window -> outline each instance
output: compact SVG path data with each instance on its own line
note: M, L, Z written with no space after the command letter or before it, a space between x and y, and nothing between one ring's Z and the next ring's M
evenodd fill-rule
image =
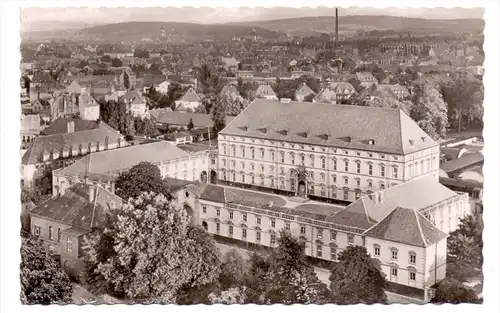
M346 160L344 161L345 171L346 172L350 171L349 170L349 162L350 161Z
M271 151L271 160L274 161L275 157L275 153L272 149Z
M412 264L416 264L416 253L414 252L410 252L409 255L409 263Z
M273 234L271 234L270 239L270 244L273 245L276 243L276 236Z
M285 223L285 229L288 231L290 231L290 223Z
M301 165L304 166L305 164L305 155L303 154L301 154Z
M261 233L260 232L256 232L256 241L260 241L261 239Z
M397 260L398 258L398 250L393 248L392 250L391 248L391 260Z
M206 206L202 206L202 212L205 213L206 213L207 209L206 211Z
M424 173L425 172L424 165L424 161L420 161L421 173Z
M233 160L231 163L233 168L237 167L236 166L236 161Z
M221 160L223 161L223 165L225 168L226 164L226 159ZM177 165L176 163L176 167L177 169Z
M313 167L315 166L315 159L313 155L311 155L310 158L310 166Z
M232 149L232 155L235 156L236 154L236 148L233 144Z
M361 171L361 164L358 160L358 162L356 162L356 171L359 175Z
M57 240L57 242L60 242L61 238L61 230L62 229L58 228L58 232L57 237L58 235Z
M326 167L326 160L323 156L321 159L321 166L324 170Z
M332 179L333 183L336 183L337 181L337 176L336 175L332 175Z
M381 182L380 184L380 188L381 190L385 189L385 183Z
M223 145L223 155L226 155L227 154L226 145Z
M355 191L355 199L358 200L361 196L361 190L357 189ZM359 183L359 181L357 182ZM359 184L357 185L359 186Z
M381 177L385 177L385 165L381 165L380 170Z
M295 163L295 155L293 154L291 154L291 164L294 165Z
M369 175L373 175L373 164L369 163L368 166L369 172L368 170Z
M248 221L247 220L247 214L245 213L243 213L242 216L244 222Z
M395 166L393 168L393 178L396 179L398 178L398 168L399 167Z
M220 232L220 223L216 223L216 231L217 233Z
M34 235L36 236L40 236L41 232L41 228L37 226L35 226L34 229Z
M355 181L356 179L356 186L358 186L359 188L360 184L360 178L356 178Z
M276 227L276 223L275 219L271 219L271 227L274 227L272 228Z
M354 235L350 234L349 236L348 234L348 245L353 245L354 243Z
M251 184L255 184L255 177L253 176L251 176Z
M232 175L232 181L236 181L236 174L233 170Z
M381 154L380 157L380 158L385 159L385 155Z
M265 154L265 150L263 149L259 150L261 151L261 158L264 159Z
M233 219L234 215L234 212L233 211L229 211L229 218L232 219Z
M376 245L374 247L374 256L379 257L380 255L380 246Z
M220 210L218 207L216 210L216 216L220 216Z
M305 235L306 233L306 227L305 226L301 226L300 229L300 233L301 235Z
M333 170L336 171L337 169L337 160L335 159L333 159Z
M332 241L336 241L337 239L337 232L332 230L331 232L330 230L330 240Z
M66 243L66 252L72 252L73 247L72 243L72 239L69 237L68 236Z
M372 188L373 184L371 180L369 180L368 183L368 187L371 188Z
M245 157L245 147L243 146L241 146L241 153L242 157Z
M282 150L280 153L280 159L281 163L285 163L285 158L284 153Z
M255 159L255 150L252 146L251 151L251 155L252 159Z
M323 229L319 228L315 228L317 229L317 237L318 239L322 239L323 237Z
M347 184L349 183L349 179L350 178L346 177L344 179L344 184L348 185Z
M231 224L228 229L229 236L233 236L233 227Z
M252 162L251 164L251 170L254 171L255 170L255 166Z
M241 179L242 183L245 183L245 173L242 173L241 175Z
M416 273L414 272L409 272L409 277L410 281L415 281L416 279Z
M331 250L331 260L336 261L337 259L337 249L332 247Z
M256 224L260 225L261 223L261 217L257 216L259 217L256 217Z
M322 197L325 197L326 193L326 189L323 185L321 188L321 191L320 192Z
M265 166L261 164L261 172L264 172L265 170Z
M242 238L247 238L247 229L243 228L242 231Z
M397 277L397 272L398 272L396 267L392 267L394 268L391 268L391 276L396 277Z
M347 188L343 189L343 196L344 200L348 200L348 194L349 192Z
M51 226L49 226L49 240L54 240L54 236L53 227Z
M318 244L317 247L317 252L316 250L317 257L322 257L322 246Z

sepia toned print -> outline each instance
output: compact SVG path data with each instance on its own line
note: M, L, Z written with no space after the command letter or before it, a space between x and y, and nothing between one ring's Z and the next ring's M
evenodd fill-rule
M483 9L472 9L268 8L25 8L21 10L21 182L22 192L21 303L26 304L301 304L482 303L483 189Z

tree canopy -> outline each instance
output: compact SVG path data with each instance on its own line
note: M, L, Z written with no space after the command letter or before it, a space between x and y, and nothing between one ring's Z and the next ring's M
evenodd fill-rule
M446 136L446 129L448 126L448 109L446 104L443 100L443 98L439 91L430 85L418 85L415 89L413 97L413 104L410 114L413 120L430 136L434 139L439 139Z
M170 191L168 185L163 181L160 170L157 165L147 162L141 162L134 166L127 171L121 173L118 177L115 183L116 191L116 195L127 201L130 198L135 198L145 192L154 192L158 194L162 194L168 198Z
M450 279L446 279L441 281L437 284L435 294L433 298L431 299L431 303L442 303L454 304L469 303L482 303L482 299L478 299L478 298L474 290L465 286L456 280Z
M111 63L113 67L119 67L123 66L123 62L119 59L117 58L115 58L111 60Z
M131 136L135 135L135 130L134 119L133 115L127 112L125 105L112 100L100 103L100 119L114 129L118 131L122 134Z
M381 271L380 266L377 261L371 258L365 247L359 246L350 246L340 253L338 258L339 262L332 267L330 279L331 283L330 288L332 292L333 301L339 304L352 304L361 303L365 304L386 303L387 300L385 292L386 280L384 275Z
M68 276L43 248L38 240L28 234L24 234L21 238L21 295L21 302L24 304L40 304L44 305L55 304L65 304L71 302L72 289L72 285Z

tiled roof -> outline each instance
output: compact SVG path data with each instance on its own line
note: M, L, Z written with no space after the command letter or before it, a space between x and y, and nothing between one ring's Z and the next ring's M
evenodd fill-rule
M256 95L263 95L272 96L276 96L276 94L272 88L268 85L259 85L259 86L256 91Z
M95 129L99 127L99 123L95 121L90 121L84 120L77 118L66 118L60 117L54 121L46 128L42 132L43 135L49 135L67 133L68 127L67 129L68 122L72 121L74 124L74 132L85 131Z
M92 96L83 94L79 96L79 104L84 106L86 107L99 106L99 105L95 99Z
M183 188L189 185L195 184L192 181L184 180L173 178L166 178L165 177L164 182L168 185L170 192L174 192Z
M92 187L81 183L77 183L71 187L62 195L55 196L32 209L29 213L44 218L59 221L65 224L84 229L89 229L102 226L106 212L114 205L118 207L123 204L123 200L117 196L103 188L94 186ZM94 200L90 202L89 193L89 188L94 188Z
M472 153L470 154L466 154L459 158L445 163L442 163L440 166L441 169L447 173L450 173L461 170L469 166L470 166L478 164L482 164L484 161L484 155L480 153Z
M221 186L213 185L205 185L202 190L202 191L200 195L200 199L219 203L224 203L226 202L225 193L225 188Z
M356 91L354 87L350 83L346 82L331 82L329 85L330 89L334 90L337 94L341 94L345 93L346 90L351 93L355 93Z
M373 81L374 82L378 80L369 72L357 72L356 75L357 79L361 81L362 82L369 82Z
M165 141L160 141L151 143L139 145L93 153L88 155L69 166L61 170L62 175L75 176L82 176L86 174L90 177L105 177L109 179L115 178L120 171L127 170L141 162L157 163L189 156L189 154L173 145Z
M378 108L342 105L334 105L319 103L310 103L306 105L301 102L282 103L277 101L256 99L240 114L219 133L224 135L245 136L264 139L338 147L398 154L405 154L435 146L437 145L414 121L401 110L389 108ZM374 140L374 144L370 145L369 140Z
M376 223L376 221L370 218L366 210L365 206L365 202L363 198L362 198L357 201L348 206L348 207L337 213L332 217L328 219L328 221L337 224L352 227L358 228L364 230L368 229Z
M317 94L306 84L304 83L296 90L296 94L301 95Z
M132 90L130 91L129 91L119 98L119 100L120 102L131 103L137 100L140 103L146 103L146 101L142 96L140 92L136 90Z
M96 145L97 143L104 144L107 138L109 143L116 143L119 139L123 141L123 137L116 131L103 122L100 122L99 127L90 130L78 131L71 133L59 133L51 135L40 136L35 139L22 157L22 165L35 164L43 162L43 155L45 151L51 153L57 150L60 154L65 149L69 150L80 145L84 147L88 147L88 144Z
M197 102L201 101L200 97L198 95L193 89L189 89L178 101L189 102Z
M326 88L324 89L323 89L318 93L314 99L317 102L324 102L329 103L336 102L336 96L337 98L336 92L330 89Z
M233 94L237 96L241 96L239 92L235 86L229 85L225 85L222 89L219 95L221 96L225 94L228 94L233 95Z
M364 233L365 236L401 243L418 247L427 247L442 240L448 236L436 227L428 220L417 211L412 209L404 208L398 206L377 224Z
M213 123L212 118L210 114L197 113L193 113L173 112L171 110L163 109L159 109L149 113L155 118L157 123L161 123L171 125L187 126L192 118L193 123L196 128L201 127L212 127ZM234 118L233 116L226 116L226 124L230 123Z

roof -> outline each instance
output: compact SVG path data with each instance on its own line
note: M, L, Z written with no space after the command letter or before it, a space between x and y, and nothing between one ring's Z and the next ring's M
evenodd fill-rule
M259 85L256 91L256 95L271 95L276 96L276 94L272 88L268 85Z
M401 109L367 107L344 105L335 105L319 103L311 103L295 102L283 103L276 101L261 99L256 99L219 133L224 135L245 136L263 139L346 148L388 153L401 154L410 153L439 145L431 138L407 115ZM374 144L370 145L368 140L374 140Z
M160 109L150 113L156 120L157 123L161 123L165 124L187 126L189 122L191 118L195 127L212 127L213 125L212 116L209 114L195 113L172 112L170 110ZM226 124L230 123L235 117L231 116L226 116Z
M105 177L108 179L114 179L120 171L127 170L141 162L149 162L153 164L189 156L188 153L165 141L158 141L152 143L130 146L128 147L92 153L77 161L71 165L61 170L61 173L68 176L81 176L86 174L90 177Z
M192 181L183 180L174 178L165 178L164 182L169 186L171 192L174 192L184 188L184 187L194 184Z
M218 94L221 96L225 94L228 94L233 95L233 94L237 96L241 96L239 92L235 86L229 85L225 85L222 89L220 93Z
M376 221L369 217L365 207L365 199L362 198L357 201L353 203L343 210L335 214L329 221L337 224L352 227L358 228L364 230L369 228L374 225Z
M332 90L328 88L324 88L318 93L314 99L317 102L325 102L327 103L336 102L337 95L336 95L335 91Z
M462 170L470 166L484 163L484 155L480 153L472 153L470 154L466 154L461 157L442 164L440 166L441 169L447 173L450 173Z
M77 183L66 190L65 194L55 196L32 209L29 213L43 218L43 217L76 227L85 229L89 229L102 226L106 212L114 205L119 206L125 202L120 198L104 188ZM94 200L90 201L89 193L90 188L94 188Z
M374 82L378 80L369 72L357 72L356 74L356 78L362 82L369 82L373 81Z
M79 104L84 106L87 107L99 106L99 104L92 96L83 94L79 96Z
M199 196L200 199L215 202L222 203L226 203L225 189L223 186L211 185L204 185L201 191L200 198Z
M447 235L436 227L416 210L404 208L398 206L382 220L363 234L366 236L391 241L419 247L427 247L438 242L447 237Z
M103 122L100 122L99 127L89 130L79 131L71 133L61 133L36 137L22 158L22 164L25 165L43 163L43 153L57 151L60 153L65 149L70 150L81 145L87 147L89 143L94 145L98 143L103 144L107 141L110 143L115 143L123 139L122 135Z
M460 154L466 151L466 149L462 147L441 147L440 150L440 152L446 156L446 158L452 160L457 159L459 158Z
M137 100L139 104L146 103L146 101L142 96L140 92L136 90L132 90L130 91L129 91L119 98L120 103L121 102L132 103L136 103Z
M296 91L296 94L303 95L316 94L307 84L303 83Z
M45 135L49 135L67 133L68 127L67 129L68 122L72 121L74 124L74 132L78 132L83 131L95 129L99 127L99 122L83 120L78 118L66 118L60 117L54 121L46 128L41 132Z
M149 87L153 86L153 87L157 86L161 83L165 81L167 81L167 79L165 75L158 75L150 74L146 74L143 78L143 86L145 87Z
M178 101L189 102L200 102L201 100L199 96L193 89L189 89Z
M341 94L346 90L350 92L356 92L355 88L350 83L346 82L331 82L329 85L330 89L334 90L336 93Z

